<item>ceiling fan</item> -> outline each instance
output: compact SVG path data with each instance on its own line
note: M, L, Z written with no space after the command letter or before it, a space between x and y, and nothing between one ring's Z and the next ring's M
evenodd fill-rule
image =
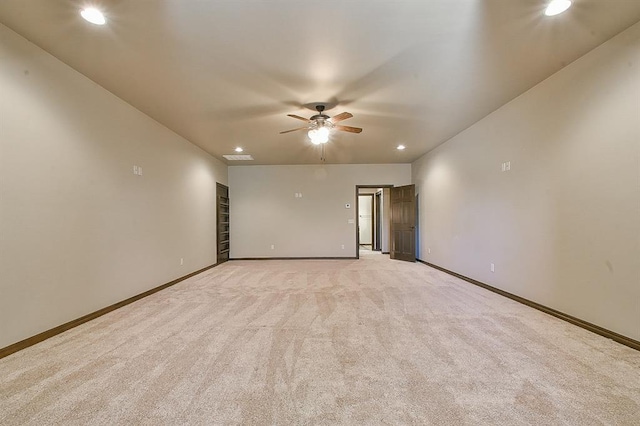
M312 142L317 145L328 142L330 132L332 129L354 133L360 133L364 129L355 127L340 125L335 123L354 117L351 113L346 112L330 117L322 112L325 110L325 105L319 104L315 106L318 113L308 119L294 114L287 114L288 116L308 123L307 126L280 132L282 134L302 130L308 130L308 135Z

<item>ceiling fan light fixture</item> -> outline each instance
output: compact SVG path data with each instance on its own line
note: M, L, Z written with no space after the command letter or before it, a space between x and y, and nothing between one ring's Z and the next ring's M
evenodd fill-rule
M307 133L312 143L316 145L327 143L329 139L329 129L326 127L320 127L316 129L312 129Z
M323 113L325 106L324 104L318 104L314 106L318 113L307 119L298 115L292 114L287 114L287 116L303 121L307 124L306 126L279 132L282 134L294 132L301 130L306 130L309 138L314 145L324 144L329 142L330 137L333 130L338 131L342 131L352 133L361 133L363 129L351 126L337 125L336 123L353 117L352 113L344 112L331 117Z
M565 11L572 5L572 1L568 0L552 0L548 5L544 13L547 16L554 16L559 14Z
M101 11L97 9L92 7L87 7L89 8L82 9L80 13L83 18L89 22L98 25L103 25L106 23L106 19Z

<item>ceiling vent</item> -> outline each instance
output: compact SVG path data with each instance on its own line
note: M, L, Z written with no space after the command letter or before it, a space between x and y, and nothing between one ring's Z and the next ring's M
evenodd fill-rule
M235 154L231 155L223 155L224 158L231 161L249 161L254 160L252 156L244 154L241 155Z

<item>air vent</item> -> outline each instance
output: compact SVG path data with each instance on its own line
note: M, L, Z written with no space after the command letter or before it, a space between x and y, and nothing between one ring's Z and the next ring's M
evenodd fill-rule
M254 160L252 156L250 155L243 154L241 155L236 154L232 155L223 155L224 158L231 161L247 161Z

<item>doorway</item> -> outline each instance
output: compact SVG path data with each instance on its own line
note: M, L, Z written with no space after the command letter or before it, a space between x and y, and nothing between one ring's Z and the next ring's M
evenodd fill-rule
M360 255L374 255L389 254L390 236L391 195L390 191L393 185L356 185L356 258L360 258Z
M356 185L356 227L355 231L356 241L356 259L359 259L361 254L371 254L376 253L389 254L391 259L402 260L412 262L416 262L416 242L419 238L417 227L418 214L417 209L419 205L414 184L397 187L390 185ZM362 225L360 219L360 196L367 196L371 197L373 228L371 232L372 237L370 250L361 249L361 233ZM373 251L377 246L376 235L380 244L380 251ZM378 194L380 194L380 206L379 211L376 202ZM363 198L363 204L369 204L369 198ZM369 223L364 221L366 227Z

